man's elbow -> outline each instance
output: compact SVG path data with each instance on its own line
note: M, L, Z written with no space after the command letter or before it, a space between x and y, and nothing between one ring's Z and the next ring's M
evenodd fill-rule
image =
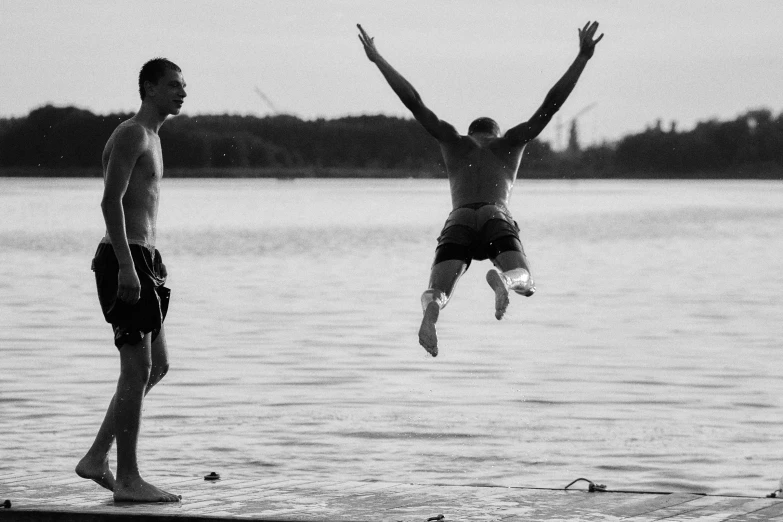
M411 95L400 98L403 104L412 114L417 119L424 114L424 107L421 100L417 95Z
M120 197L112 196L106 196L105 194L100 203L102 211L104 215L112 211L122 207L122 200Z

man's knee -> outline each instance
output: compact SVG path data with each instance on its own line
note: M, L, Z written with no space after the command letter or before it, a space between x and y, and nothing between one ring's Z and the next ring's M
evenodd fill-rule
M521 268L517 268L501 273L504 279L508 288L514 291L518 294L527 296L532 295L535 291L534 283L528 270Z
M169 363L166 363L154 365L151 369L151 372L148 385L153 386L162 380L169 371Z
M438 289L430 288L422 293L421 302L422 310L426 311L429 304L433 302L437 303L439 308L444 308L448 302L449 296L444 292Z

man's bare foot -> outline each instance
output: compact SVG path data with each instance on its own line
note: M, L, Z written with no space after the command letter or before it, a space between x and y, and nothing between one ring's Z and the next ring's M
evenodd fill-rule
M495 293L495 315L496 319L501 320L505 313L509 304L509 300L508 287L503 277L494 269L490 269L486 275L486 280Z
M148 483L139 477L135 479L127 482L116 481L115 485L114 494L114 502L145 502L149 503L162 502L179 502L182 496L166 492Z
M115 479L109 467L108 458L98 459L94 459L89 455L85 455L76 466L75 471L77 475L83 478L92 480L101 486L109 490L113 491L115 486Z
M438 303L433 301L428 304L424 314L419 332L419 343L429 353L434 357L438 356L437 335L435 324L438 320L440 309Z

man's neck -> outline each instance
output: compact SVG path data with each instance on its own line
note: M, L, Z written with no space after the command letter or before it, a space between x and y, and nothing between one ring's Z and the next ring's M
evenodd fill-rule
M159 110L154 104L143 101L141 106L134 118L137 122L146 128L158 134L159 129L169 114L161 114Z
M495 135L490 133L483 133L475 132L467 135L475 142L480 145L486 145L499 138Z

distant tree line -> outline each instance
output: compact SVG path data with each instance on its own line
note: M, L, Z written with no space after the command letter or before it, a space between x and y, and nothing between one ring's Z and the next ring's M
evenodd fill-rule
M377 115L344 117L335 119L304 120L288 115L266 116L206 115L175 117L166 122L160 130L166 168L180 175L257 175L261 172L318 176L365 173L369 176L400 175L426 177L446 177L438 145L415 120ZM725 178L781 178L783 171L783 113L775 117L768 109L747 111L732 121L711 120L699 123L690 131L678 132L674 123L664 130L660 121L639 133L626 136L616 142L580 149L576 129L572 129L571 142L566 151L556 153L546 141L534 140L526 149L519 175L523 177L562 178L604 178L627 177L672 178L706 177ZM83 172L85 168L100 176L101 152L106 141L118 124L133 114L96 115L83 109L47 105L32 111L25 117L0 120L0 169L19 175Z

